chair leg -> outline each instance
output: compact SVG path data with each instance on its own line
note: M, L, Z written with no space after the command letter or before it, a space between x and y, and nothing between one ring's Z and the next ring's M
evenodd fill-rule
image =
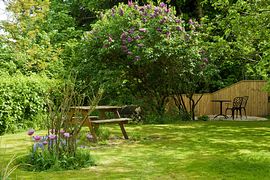
M246 110L247 109L243 108L243 109L247 120Z
M234 111L236 110L232 109L232 117L234 121Z
M239 110L240 115L241 121L242 119L242 113L240 108Z

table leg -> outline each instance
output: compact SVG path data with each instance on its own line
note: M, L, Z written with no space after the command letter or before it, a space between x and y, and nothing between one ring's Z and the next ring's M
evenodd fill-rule
M124 125L121 121L119 124L119 125L121 129L123 135L125 139L128 139L128 136L125 130Z
M227 118L229 117L224 114L223 114L222 110L223 112L223 108L222 103L224 102L220 101L220 110L219 114L217 114L214 118L218 117L219 116L224 116L226 120Z

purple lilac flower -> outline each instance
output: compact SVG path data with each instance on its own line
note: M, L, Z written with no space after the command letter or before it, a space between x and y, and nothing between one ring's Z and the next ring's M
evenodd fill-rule
M161 27L158 27L157 30L158 32L162 32L162 31Z
M129 36L127 39L127 40L129 43L133 41L133 39Z
M113 39L109 36L108 40L109 42L113 42Z
M36 135L37 136L33 136L33 138L35 141L39 141L41 138L40 136Z
M51 134L47 137L51 140L57 139L56 138L57 136L53 134Z
M160 20L160 24L164 24L164 23L166 20L166 18L162 18L164 19Z
M170 11L169 7L168 9L167 7L164 11L165 13L169 13Z
M29 129L27 133L29 136L33 135L35 131L33 130L35 129Z
M148 31L144 28L140 28L139 31L142 32L146 32Z
M148 4L146 7L148 8L146 9L151 9L151 5Z
M157 7L156 6L154 10L155 14L159 12L159 8Z
M152 19L156 17L157 14L150 14L150 16Z
M142 20L145 24L147 21L147 19L146 18L142 18Z
M93 138L93 136L92 135L88 133L86 136L86 137L88 140L92 140Z
M168 38L169 38L171 34L170 32L166 32L167 39Z
M138 5L134 5L134 9L137 10L138 10Z
M191 19L190 18L188 23L192 25L194 24L193 20Z
M138 40L141 39L141 35L140 37L139 35L134 38L134 39Z
M132 6L133 3L132 0L128 0L128 5L129 7Z
M126 45L127 41L125 39L123 40L122 41L122 45Z
M70 137L70 133L65 133L63 134L65 138L69 138Z
M139 10L140 12L144 12L144 8L142 6Z
M127 46L123 45L122 46L122 50L127 50Z
M176 26L176 30L181 31L183 31L183 28L180 26Z
M144 16L148 16L148 13L146 12L143 13Z
M133 34L135 29L136 28L132 28L129 30L128 31L129 34Z
M167 5L163 2L161 2L159 6L162 8L163 8Z
M119 11L119 15L122 16L124 15L124 12L122 8L120 8Z
M63 134L65 133L65 130L61 129L63 130L60 130L60 133Z
M127 33L125 32L124 31L121 35L121 39L124 40L122 39L126 39L126 37Z
M180 23L181 21L178 19L175 20L176 23Z

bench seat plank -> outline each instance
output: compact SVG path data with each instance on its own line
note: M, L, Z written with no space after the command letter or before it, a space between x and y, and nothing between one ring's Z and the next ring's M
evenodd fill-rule
M98 120L91 120L91 123L96 124L111 123L126 122L127 122L132 119L128 118L115 118L117 119L112 119Z

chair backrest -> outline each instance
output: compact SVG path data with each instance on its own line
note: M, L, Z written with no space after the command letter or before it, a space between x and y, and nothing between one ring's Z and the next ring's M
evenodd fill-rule
M242 104L243 98L244 97L235 97L233 100L233 108L240 108Z
M243 96L243 98L241 106L243 108L245 108L248 100L249 96Z

